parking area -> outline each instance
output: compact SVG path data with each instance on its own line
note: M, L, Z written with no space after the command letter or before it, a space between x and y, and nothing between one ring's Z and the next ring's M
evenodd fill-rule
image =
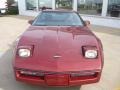
M102 41L104 49L105 60L104 61L104 67L102 75L102 77L99 83L92 84L88 85L84 85L80 87L59 88L47 87L43 87L30 85L18 82L14 79L14 76L12 68L13 52L14 42L20 34L22 34L30 24L27 23L29 19L32 19L32 17L18 16L6 16L4 17L0 17L0 90L120 90L120 29L111 28L98 26L93 26L93 25L90 27L93 31Z

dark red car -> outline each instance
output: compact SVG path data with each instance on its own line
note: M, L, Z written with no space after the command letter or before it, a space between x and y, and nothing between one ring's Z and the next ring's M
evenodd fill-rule
M15 59L13 63L13 64L16 80L28 83L37 85L50 86L76 86L86 84L95 83L99 81L100 79L103 66L103 50L101 42L90 30L88 27L89 23L82 20L82 19L77 12L71 11L51 11L46 10L41 12L35 20L28 22L32 24L31 25L23 34L20 38L16 47L15 54Z

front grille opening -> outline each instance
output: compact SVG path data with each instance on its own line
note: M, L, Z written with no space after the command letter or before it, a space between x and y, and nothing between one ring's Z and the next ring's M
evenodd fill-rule
M73 80L82 80L95 78L98 76L98 73L96 73L92 75L85 75L81 76L77 75L75 76L70 76L70 79Z
M89 79L93 79L97 77L98 77L99 73L100 72L92 72L89 71L85 72L73 72L61 73L58 74L67 74L71 76L69 77L71 81L72 80L82 80ZM39 71L35 72L37 71L22 70L19 70L15 73L18 73L19 76L25 78L34 79L38 79L45 80L45 75L57 74L59 73L53 73L49 72L45 73L47 72L37 72ZM23 71L22 73L20 72Z
M20 75L20 77L33 79L39 79L44 80L44 76L35 75L25 74L21 74L20 71L16 72Z

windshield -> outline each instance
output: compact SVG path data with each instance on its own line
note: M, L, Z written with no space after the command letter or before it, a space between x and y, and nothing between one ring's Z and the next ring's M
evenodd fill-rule
M36 19L33 24L35 26L83 26L84 25L82 20L78 14L73 12L42 12Z

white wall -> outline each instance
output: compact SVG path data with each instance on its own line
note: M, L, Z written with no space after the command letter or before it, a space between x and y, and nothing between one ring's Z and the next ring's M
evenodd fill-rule
M107 3L108 5L108 0L103 0L104 2L103 1L102 12L102 16L106 16L107 14L107 10L108 8Z
M91 16L81 15L84 20L88 20L92 23L90 24L97 25L104 26L116 28L120 28L120 17L119 19L110 17L105 17L95 16Z

